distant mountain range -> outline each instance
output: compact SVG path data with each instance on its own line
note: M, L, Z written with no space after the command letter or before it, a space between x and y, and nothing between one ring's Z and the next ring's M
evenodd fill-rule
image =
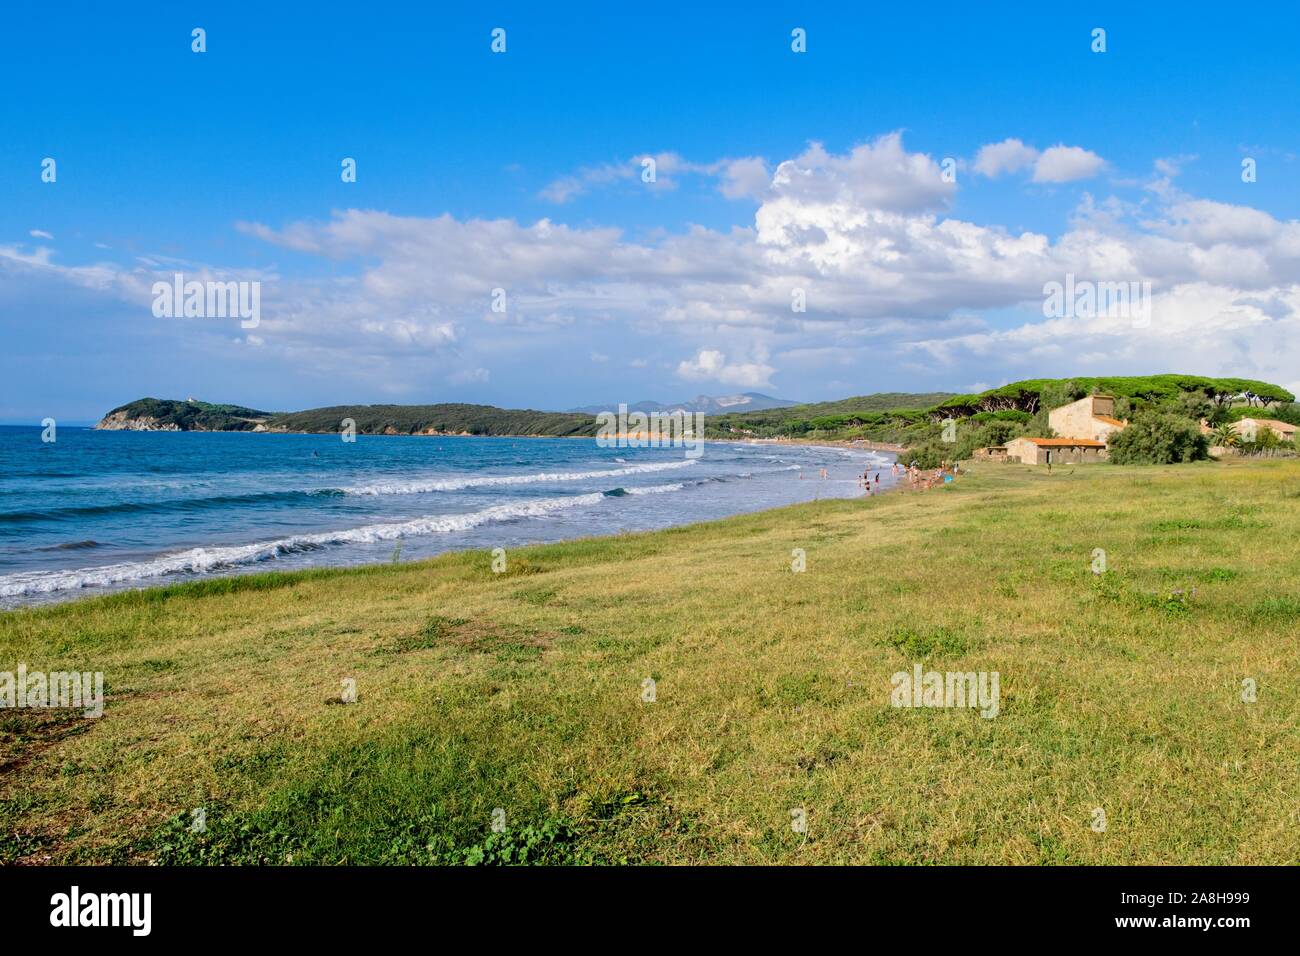
M689 401L673 404L665 404L648 400L627 405L628 411L669 413L678 412L702 412L708 414L722 414L755 411L796 406L799 402L776 398L756 392L746 392L733 395L717 396L700 395ZM567 410L573 413L592 414L617 410L617 403L610 405L592 405Z

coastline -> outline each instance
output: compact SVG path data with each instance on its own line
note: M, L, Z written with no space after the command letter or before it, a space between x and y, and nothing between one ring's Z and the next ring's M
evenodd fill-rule
M482 479L431 480L408 489L400 482L351 489L375 504L368 514L302 525L290 533L251 525L239 536L193 533L154 551L114 560L111 553L99 553L99 561L21 566L0 576L0 611L65 604L129 590L148 590L180 584L296 571L371 567L396 561L405 550L406 561L417 561L451 552L480 550L487 533L492 543L515 547L574 541L589 537L580 516L588 510L609 535L677 528L785 507L808 500L865 497L858 478L864 461L886 459L872 470L889 469L888 453L855 447L860 456L846 457L844 444L799 442L801 448L835 454L838 464L826 461L831 484L819 486L820 459L790 464L769 467L758 484L710 484L719 479L706 472L687 484L695 487L677 506L658 493L681 490L681 484L617 487L620 471L561 474L482 475ZM607 484L555 492L551 498L497 496L494 484L565 478L599 480L610 474ZM471 505L457 505L454 499L430 499L418 509L400 505L400 497L415 492L458 491L481 484L488 486ZM709 458L705 457L628 465L623 472L673 470ZM724 453L717 468L731 479L751 477L745 463L733 474L735 456ZM75 554L82 539L112 540L84 530L66 553ZM571 507L581 507L568 522L554 523ZM875 493L883 494L894 480L888 476ZM737 444L709 439L704 447ZM468 436L514 442L503 436Z
M365 575L390 567L408 568L466 556L483 556L487 548L467 546L449 548L433 555L404 562L385 560L289 569L266 568L227 574L214 574L182 580L161 579L141 586L83 593L67 592L69 596L38 602L0 607L0 617L12 613L38 611L119 598L124 596L162 591L180 593L193 588L197 594L223 582L242 582L238 587L260 587L262 582L317 578L354 573ZM874 498L883 498L887 492L908 490L897 482L870 495L861 494L821 498L749 511L739 511L723 517L699 519L655 528L616 531L600 534L587 534L520 545L514 550L556 548L595 543L617 538L707 530L709 526L740 519L777 516L791 509L832 502L868 502Z
M105 674L104 720L13 713L42 757L0 778L0 829L9 834L0 863L447 864L492 836L492 808L505 807L511 827L558 833L549 862L1095 864L1123 862L1284 863L1295 855L1286 829L1258 829L1256 819L1285 819L1296 741L1243 718L1237 683L1224 677L1222 642L1205 642L1206 620L1231 620L1233 650L1263 687L1285 685L1289 664L1275 652L1294 620L1276 596L1300 588L1290 543L1300 531L1300 512L1276 504L1300 477L1300 462L1278 459L1193 467L1110 466L1050 477L1032 470L980 464L948 494L811 502L677 528L522 547L498 575L484 550L448 553L428 561L207 580L0 615L0 659L46 670L69 668ZM1003 696L997 720L951 711L917 713L890 706L891 675L935 654L958 670L1000 672ZM1141 815L1153 791L1187 809L1174 827L1137 827L1121 842L1099 840L1088 824L1101 778L1112 819ZM1226 495L1251 510L1252 522L1165 533L1152 527L1210 511ZM1172 721L1195 764L1150 760L1144 730ZM1125 570L1101 590L1089 564L1099 525ZM818 831L808 842L789 834L789 808L808 806ZM1300 722L1300 703L1286 694L1269 702L1276 727ZM1060 623L1083 609L1099 639L1085 641ZM1169 588L1199 584L1185 611L1169 613ZM1260 816L1225 822L1220 807L1250 800ZM1249 751L1257 773L1212 772ZM950 787L917 786L917 766L941 773ZM208 833L188 831L193 807L208 808ZM1012 509L1025 535L992 534ZM1209 534L1223 545L1206 567ZM341 700L340 681L351 681L356 697Z

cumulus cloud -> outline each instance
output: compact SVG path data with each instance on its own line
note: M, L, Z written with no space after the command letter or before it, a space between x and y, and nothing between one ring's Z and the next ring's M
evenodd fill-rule
M1034 165L1033 181L1037 182L1060 183L1094 177L1101 171L1105 164L1103 159L1095 153L1077 146L1058 145L1045 150L1038 158Z
M714 349L702 349L691 359L680 361L677 370L677 376L689 381L709 381L740 387L766 387L770 385L770 377L776 369L762 361L729 363L724 352Z
M1140 202L1084 197L1070 227L1055 237L944 216L955 186L943 181L933 157L906 151L900 134L891 133L838 155L815 143L768 175L765 164L747 162L731 174L760 202L752 226L719 231L698 227L633 243L618 230L502 220L407 219L351 209L328 223L249 228L272 242L335 257L373 262L351 293L437 300L471 330L492 286L510 287L514 323L527 329L564 315L580 326L613 324L635 335L661 336L664 332L697 340L691 356L674 364L679 378L765 388L785 361L804 372L873 343L864 355L936 362L959 355L1004 369L1036 375L1054 359L1066 373L1071 362L1090 356L1114 370L1142 371L1153 353L1097 323L1075 322L1066 345L1062 326L1041 319L1044 284L1072 274L1099 282L1149 280L1167 302L1182 302L1192 288L1229 311L1275 322L1293 322L1296 284L1300 281L1300 226L1258 210L1182 196L1166 181ZM1214 321L1198 308L1189 313L1218 344L1205 348L1193 370L1227 372L1242 365L1242 349L1225 340L1241 334L1241 326ZM1031 157L1036 179L1056 181L1102 167L1099 156L1073 147L1055 147ZM1028 168L1024 143L976 157L984 174ZM1027 317L1019 334L969 327L983 310L1019 310ZM1276 365L1286 346L1274 356L1251 354L1259 377L1287 378ZM793 291L802 290L807 311L791 311Z
M1176 285L1154 296L1148 320L1137 322L1118 314L1079 315L1042 321L1030 321L1005 329L984 331L948 338L920 339L907 348L927 362L955 368L996 361L1009 380L1040 374L1112 374L1116 372L1184 370L1259 378L1285 384L1286 371L1300 361L1300 284L1278 291L1281 308L1273 313L1232 288L1209 282L1191 282ZM1159 367L1151 367L1152 356L1159 356Z
M1104 169L1106 163L1098 154L1077 146L1057 145L1041 151L1013 137L1000 142L984 145L977 153L973 165L975 172L991 178L1032 168L1032 181L1042 183L1062 183L1094 177Z
M1010 138L1001 142L983 146L978 152L973 167L977 173L992 178L1032 166L1039 156L1039 151L1015 138Z
M1200 247L1209 247L1224 243L1251 246L1281 238L1294 243L1300 236L1265 212L1247 207L1206 200L1186 200L1173 203L1167 211L1167 221L1148 223L1151 227L1173 237L1186 240ZM1292 245L1291 254L1300 253L1300 247Z
M801 155L778 165L771 184L772 198L802 204L897 212L914 212L945 207L955 192L955 183L944 182L939 165L927 155L907 152L903 147L901 133L894 132L880 137L871 143L861 145L842 155L829 154L820 143L814 143Z
M356 368L377 375L398 360L442 365L444 379L467 383L466 373L528 361L561 372L577 360L633 350L635 368L662 367L683 380L766 388L788 368L803 377L787 385L792 392L866 368L951 370L953 382L1081 371L1148 371L1155 355L1163 367L1287 381L1297 366L1300 225L1252 208L1185 196L1171 183L1177 167L1168 163L1136 199L1085 195L1060 234L1011 230L997 222L973 222L947 213L956 190L930 155L908 151L895 131L838 154L816 143L774 167L754 158L717 161L698 174L676 154L659 168L673 175L711 175L722 190L758 202L751 223L722 230L695 226L633 238L609 226L573 226L553 221L402 216L375 210L345 209L324 220L241 224L240 229L270 245L330 262L333 275L264 276L261 352L318 367ZM1103 319L1043 320L1043 286L1069 275L1101 282L1150 281L1160 308L1177 317L1146 330L1123 328ZM54 277L146 306L149 283L175 266L159 258L125 264L62 265L47 247L1 246L0 274ZM1041 153L1017 140L982 148L974 164L985 177L1032 168L1038 181L1057 182L1103 168L1101 158L1078 147L1055 146ZM639 174L639 165L589 175L587 183ZM491 308L497 288L505 293L505 312ZM805 311L791 308L798 292Z

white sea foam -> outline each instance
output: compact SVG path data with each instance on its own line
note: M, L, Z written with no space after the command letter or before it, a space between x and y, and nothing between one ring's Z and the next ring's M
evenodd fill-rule
M624 489L627 494L634 495L644 495L666 493L674 492L682 490L684 486L682 483L672 483L670 484L628 488Z
M631 465L625 468L596 471L543 473L516 475L484 475L473 477L419 481L401 481L381 482L342 488L343 493L354 495L391 495L463 490L468 488L552 482L607 479L682 468L695 464L694 459L668 462Z
M607 500L604 493L585 494L500 505L469 513L432 515L401 522L374 524L346 530L304 534L246 545L199 548L165 555L146 561L124 563L66 571L24 572L0 576L0 599L127 583L175 574L200 573L240 566L328 546L378 542L422 535L462 532L488 523L542 516L556 511L597 504Z
M371 543L432 534L448 534L467 531L485 524L538 517L566 509L599 504L609 499L602 491L584 494L499 505L478 511L459 514L432 515L400 522L373 524L345 530L304 534L246 545L199 548L168 554L146 561L124 563L66 571L25 572L0 576L0 599L94 587L126 584L176 574L198 574L231 568L330 546ZM686 487L681 483L622 489L630 496L677 492Z

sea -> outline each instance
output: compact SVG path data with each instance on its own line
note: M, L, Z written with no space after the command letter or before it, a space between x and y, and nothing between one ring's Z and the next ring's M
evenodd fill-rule
M47 443L40 427L0 427L0 607L6 608L222 575L422 559L448 550L510 548L528 544L669 527L822 498L860 497L863 472L879 473L881 490L893 484L891 454L863 449L746 442L705 442L698 458L679 448L599 447L594 439L489 437L357 436L351 443L336 435L114 431L61 427Z

